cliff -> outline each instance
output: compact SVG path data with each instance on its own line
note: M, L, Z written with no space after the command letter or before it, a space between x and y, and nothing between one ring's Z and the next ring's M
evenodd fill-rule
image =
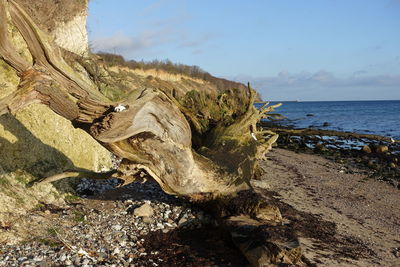
M67 182L59 183L56 188L51 185L45 185L35 189L28 189L24 187L30 180L60 172L66 169L77 167L97 171L111 166L111 160L110 153L95 141L85 132L72 126L71 122L56 114L47 107L39 104L33 104L17 112L15 116L5 115L0 117L0 214L0 221L11 212L16 215L34 207L39 201L56 202L63 201L59 194L70 190ZM88 47L86 27L87 1L61 1L53 0L35 1L17 0L43 29L47 31L57 44L67 50L82 55L88 53ZM0 98L7 96L17 88L19 81L17 74L0 57ZM26 44L18 31L13 27L9 34L13 43L18 49L20 54L27 60L32 61L27 51Z

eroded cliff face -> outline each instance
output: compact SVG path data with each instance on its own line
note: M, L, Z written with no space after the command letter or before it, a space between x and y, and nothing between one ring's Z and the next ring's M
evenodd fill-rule
M86 28L87 10L88 0L37 0L33 1L25 0L14 0L23 7L26 12L34 19L37 24L41 26L41 29L47 31L54 39L57 45L69 51L82 55L87 54L88 50L88 37Z
M1 163L2 168L8 171L17 168L28 169L32 171L34 175L46 175L51 171L57 171L74 166L94 170L110 166L109 153L86 133L73 127L70 122L59 116L46 107L39 105L32 105L17 113L15 117L7 116L1 117L0 134L0 144L2 148ZM51 0L35 1L17 0L21 5L33 18L37 19L36 23L49 33L57 44L67 50L80 55L87 53L88 48L86 26L87 0L77 1L68 0L64 1ZM0 97L3 97L14 91L18 84L19 79L14 70L10 69L4 62L0 62L0 76L1 86ZM25 42L17 31L13 30L11 34L15 45L29 60Z
M50 175L69 169L77 167L97 171L109 168L111 164L111 154L95 141L85 132L72 126L71 122L56 114L44 105L35 104L27 107L13 115L5 115L0 117L0 221L11 212L15 214L22 213L38 204L38 201L55 202L63 201L60 193L69 191L68 182L62 182L56 185L44 185L39 188L31 189L26 188L25 184L33 179ZM87 0L68 0L64 1L52 0L42 0L36 1L16 0L45 32L46 30L57 44L67 50L80 55L88 54L88 47L86 27ZM17 89L19 78L14 70L9 67L0 58L0 99ZM32 62L25 42L17 30L13 27L9 33L12 38L13 44L24 58Z

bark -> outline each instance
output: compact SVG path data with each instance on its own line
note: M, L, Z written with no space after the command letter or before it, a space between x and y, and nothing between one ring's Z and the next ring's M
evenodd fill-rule
M58 114L70 120L74 125L86 131L96 140L110 151L123 159L116 173L91 176L98 178L116 176L128 183L145 174L156 181L165 192L179 196L212 208L214 214L221 219L221 223L235 238L236 232L244 227L258 229L259 225L279 223L280 211L262 206L263 200L252 195L246 200L236 203L237 208L225 218L226 209L232 209L229 199L236 199L238 192L251 191L250 180L255 176L258 162L277 139L277 135L269 132L270 138L260 138L266 132L257 132L256 125L257 121L275 108L266 105L258 111L253 104L257 93L248 86L246 109L231 123L217 123L206 132L202 132L200 119L166 92L153 88L133 91L131 95L123 101L114 104L100 93L94 82L87 82L64 60L62 51L52 43L24 11L13 1L0 0L0 57L18 72L21 82L15 92L0 101L0 114L13 113L31 103L41 103L46 105ZM267 239L254 245L248 246L252 235L234 240L252 264L262 266L267 263L295 263L299 257L281 257L287 249L275 242ZM9 24L8 17L22 35L33 58L32 64L22 58L11 44L7 28ZM48 181L53 181L69 176L81 177L85 174L73 171L44 179ZM198 135L202 141L202 146L196 150L192 146L192 134ZM268 249L273 245L277 249Z

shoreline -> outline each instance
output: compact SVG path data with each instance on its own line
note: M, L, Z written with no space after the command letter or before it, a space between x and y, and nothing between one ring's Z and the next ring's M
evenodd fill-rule
M307 154L283 149L275 148L267 156L267 160L264 164L266 172L262 179L254 182L256 189L268 190L276 195L272 198L280 209L284 218L288 218L293 227L298 230L305 257L313 263L328 266L396 266L400 257L400 239L398 235L398 229L400 229L400 196L398 190L384 182L368 178L364 171L354 167L350 168L345 164L332 161L318 155ZM307 232L307 226L312 228L313 233Z
M400 141L383 136L350 132L327 130L323 130L308 128L296 128L288 126L282 126L273 122L263 123L259 123L263 129L278 133L280 135L275 146L279 148L291 150L292 151L318 155L333 161L346 164L347 167L355 167L362 170L371 178L382 180L387 182L396 188L400 189Z

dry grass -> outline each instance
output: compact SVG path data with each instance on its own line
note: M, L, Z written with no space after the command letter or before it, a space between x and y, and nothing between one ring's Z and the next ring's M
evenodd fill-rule
M246 86L244 84L227 80L222 78L215 77L203 70L198 66L191 66L183 64L178 63L174 63L168 59L164 60L155 60L146 62L144 61L138 61L132 60L126 61L122 56L108 53L100 53L96 55L98 55L103 59L105 63L111 66L124 66L132 69L149 70L160 70L164 71L168 73L184 75L188 77L200 79L211 83L215 85L218 91L222 91L229 90L235 88L242 90L246 90Z

